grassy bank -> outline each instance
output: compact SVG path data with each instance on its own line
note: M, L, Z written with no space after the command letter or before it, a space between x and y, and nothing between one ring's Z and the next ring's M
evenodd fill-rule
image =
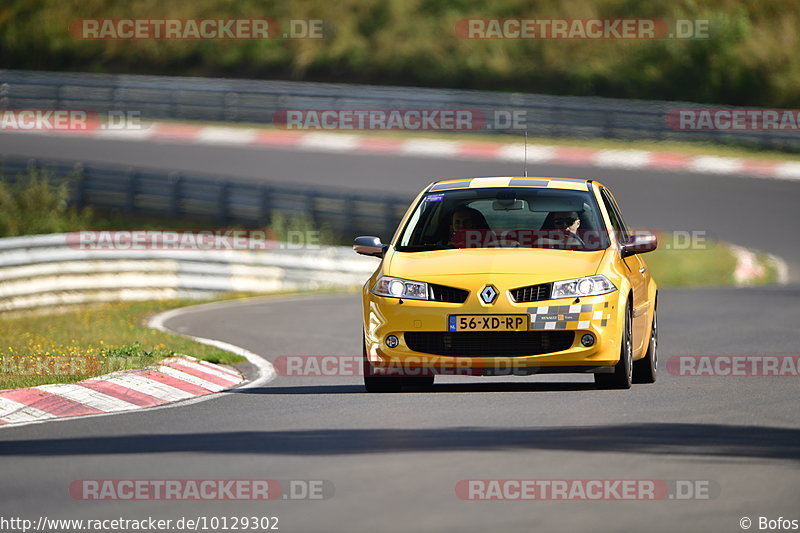
M59 313L22 313L3 317L0 321L0 389L27 387L50 383L66 383L79 381L88 377L125 369L142 368L174 355L185 354L214 363L231 364L245 361L240 356L181 337L148 328L145 323L146 317L155 313L191 303L178 301L118 303L78 308Z
M727 244L711 241L705 241L691 248L686 248L684 239L675 239L668 236L660 240L658 249L643 256L653 276L660 288L681 287L729 286L738 284L734 274L737 262L736 256ZM776 266L765 253L756 253L756 257L763 274L747 284L755 285L775 283L779 280Z
M286 79L447 87L647 99L659 99L790 108L800 106L800 56L794 52L800 47L800 4L778 0L751 2L711 0L703 2L628 2L621 0L586 2L499 0L489 3L478 0L356 0L265 3L257 0L198 0L188 3L147 0L123 3L106 0L67 2L59 0L7 0L0 8L0 67L8 68ZM69 22L83 18L260 18L324 20L324 39L220 40L80 40L69 34ZM642 18L709 20L709 39L535 40L525 39L485 40L463 39L454 31L457 21L467 18L533 18L537 19Z

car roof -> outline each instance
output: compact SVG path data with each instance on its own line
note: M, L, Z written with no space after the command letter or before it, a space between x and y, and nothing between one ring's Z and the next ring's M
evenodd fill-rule
M534 187L556 189L578 190L585 191L589 190L589 184L592 180L573 178L549 177L510 177L482 177L451 179L440 180L433 183L429 186L426 192L432 192L457 189L476 188L528 187Z

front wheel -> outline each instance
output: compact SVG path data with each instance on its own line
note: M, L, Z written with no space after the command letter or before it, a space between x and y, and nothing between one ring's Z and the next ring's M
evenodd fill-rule
M380 375L375 372L367 357L366 346L365 340L362 334L363 370L364 383L366 391L370 393L391 392L399 392L404 384L402 377Z
M431 387L434 383L435 378L434 374L429 376L413 377L404 378L405 380L404 384L408 387L413 388L427 388Z
M613 373L598 373L594 374L595 383L598 388L603 389L630 389L632 382L633 367L632 356L632 319L630 306L628 303L625 310L625 319L621 338L620 361L615 365Z
M633 379L634 383L655 383L657 375L658 353L657 311L654 308L652 325L648 348L645 357L639 360L634 362L633 369Z

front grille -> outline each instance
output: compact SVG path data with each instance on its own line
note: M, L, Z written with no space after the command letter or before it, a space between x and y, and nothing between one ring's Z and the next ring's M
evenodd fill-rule
M510 292L513 299L516 303L534 302L551 299L552 283L542 284L529 286L512 289Z
M561 351L571 347L574 339L574 331L559 330L557 331L497 332L406 332L404 336L407 346L413 351L430 354L454 356L526 356Z
M440 302L459 303L464 303L468 297L469 291L461 289L439 285L433 284L429 284L429 287L431 296L431 300Z

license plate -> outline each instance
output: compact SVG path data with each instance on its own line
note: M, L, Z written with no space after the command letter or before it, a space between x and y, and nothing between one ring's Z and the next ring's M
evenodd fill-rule
M449 331L453 332L470 331L524 331L528 330L529 315L451 315L449 318Z

